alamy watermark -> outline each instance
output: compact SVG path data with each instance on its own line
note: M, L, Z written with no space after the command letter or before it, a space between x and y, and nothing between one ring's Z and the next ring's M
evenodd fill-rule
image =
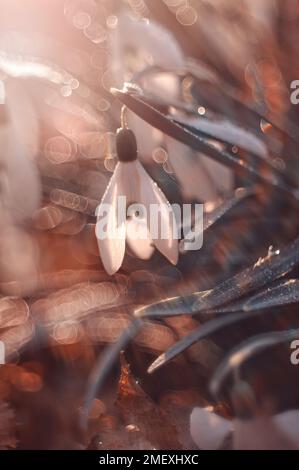
M120 239L128 237L132 240L143 240L150 237L152 240L173 238L174 239L184 239L184 251L201 249L203 242L203 204L184 204L181 206L178 204L160 204L154 203L147 206L140 203L127 205L126 196L118 196L112 204L101 204L97 207L96 214L97 218L96 233L98 240L113 239ZM134 224L125 224L128 219L134 221Z
M299 339L297 340L293 340L290 345L290 348L293 350L291 354L290 359L292 365L299 365Z
M290 100L293 105L295 105L299 104L299 80L293 80L290 85L290 89L294 91L291 91Z

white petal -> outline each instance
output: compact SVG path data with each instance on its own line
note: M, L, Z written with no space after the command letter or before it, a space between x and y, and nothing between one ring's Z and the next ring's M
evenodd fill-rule
M150 258L154 251L154 247L148 230L147 223L145 219L139 220L135 220L138 218L132 218L127 221L127 238L126 238L128 246L129 246L134 254L140 259L146 260Z
M147 225L146 220L129 213L130 217L126 223L126 240L131 249L136 256L141 259L148 259L152 256L154 249ZM138 160L121 164L121 169L120 178L123 191L127 199L127 205L135 204L138 206L140 203L140 192L141 178L138 170L139 166Z
M121 163L119 165L119 174L118 179L121 185L123 194L127 197L127 205L140 202L139 200L140 196L140 190L139 192L140 184L140 177L138 169L140 164L137 160L131 162Z
M294 444L294 448L299 449L299 429L298 425L299 421L299 410L289 410L279 414L274 417L274 421L277 426L289 439Z
M271 416L261 416L250 420L243 420L235 419L234 424L233 445L235 450L280 450L295 449L296 445L284 431L283 427L277 424L276 419L278 419Z
M190 431L192 439L201 450L215 450L219 448L227 435L228 435L232 428L232 423L220 416L204 408L194 408L190 417Z
M139 162L137 162L137 166L140 177L140 186L139 190L140 194L140 202L145 205L147 212L147 218L151 237L155 246L171 263L176 264L178 260L178 250L177 227L174 213L164 194L157 185L151 178ZM162 226L163 233L158 229L158 235L164 235L157 238L153 232L154 227L151 227L149 213L154 206L160 210L161 218L161 224L159 223L160 229Z
M121 164L118 164L110 181L100 205L97 210L97 227L96 225L98 244L101 258L106 271L111 275L118 271L123 261L125 250L125 232L126 234L125 220L119 225L117 208L118 196L122 196L121 173ZM100 239L98 231L99 227L98 223L102 220L103 214L99 215L106 204L108 209L110 207L109 211L105 214L106 218L106 222L107 236Z

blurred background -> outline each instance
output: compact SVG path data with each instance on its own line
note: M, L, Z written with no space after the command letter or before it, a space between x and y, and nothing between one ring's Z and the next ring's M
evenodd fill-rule
M270 245L276 248L292 240L298 232L297 202L214 159L166 135L158 124L155 128L128 110L128 123L137 135L140 160L172 203L199 202L204 204L205 214L217 219L217 208L236 198L241 201L204 238L204 248L195 253L184 253L182 246L178 266L172 266L156 251L146 249L136 250L129 242L122 268L115 276L109 277L102 267L95 236L95 210L103 195L117 162L114 134L120 123L121 104L110 94L110 87L122 88L129 81L157 108L168 115L194 127L206 141L220 150L226 150L255 165L252 153L284 175L295 187L299 181L297 147L299 136L299 108L290 102L290 83L298 78L299 4L296 0L53 0L0 0L0 339L5 343L7 364L0 367L0 447L9 449L162 448L191 448L195 446L189 435L189 415L193 406L212 403L207 388L207 380L227 349L251 333L270 329L267 322L235 331L229 338L218 337L196 345L150 378L145 371L154 358L198 325L198 320L187 316L170 318L164 321L149 321L132 342L122 361L119 383L120 364L111 371L103 391L94 401L87 431L83 432L78 424L88 376L104 347L114 342L130 322L134 309L173 295L181 295L211 288L267 254ZM258 371L259 386L269 394L274 381ZM273 399L277 409L284 408L288 402L283 389ZM217 404L220 413L231 418L232 412L225 401ZM240 198L240 192L245 186L251 190L248 197Z

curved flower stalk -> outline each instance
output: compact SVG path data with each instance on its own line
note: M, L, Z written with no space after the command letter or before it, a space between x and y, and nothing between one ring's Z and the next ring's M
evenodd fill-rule
M130 245L136 244L137 248L134 252L141 257L148 258L151 254L150 244L153 244L171 263L176 264L178 260L178 244L177 227L174 213L164 194L151 178L137 159L137 143L133 133L130 129L122 128L117 131L116 144L119 161L100 204L97 210L97 219L96 232L101 259L107 272L111 275L118 271L122 264L125 253L126 238L131 238ZM151 212L154 207L160 218L158 229L153 237L153 230ZM129 229L127 222L127 215L135 220ZM137 223L136 212L146 211ZM136 236L136 224L139 224L140 234Z
M222 448L232 432L232 445L235 450L288 450L299 449L299 433L298 428L299 410L289 410L272 416L268 415L257 416L247 420L236 418L231 421L220 416L211 411L211 408L194 408L191 414L190 421L190 430L192 438L199 448L205 450L214 450Z

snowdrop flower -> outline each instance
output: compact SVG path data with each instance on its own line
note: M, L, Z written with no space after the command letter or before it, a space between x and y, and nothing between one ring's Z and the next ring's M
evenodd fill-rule
M184 55L175 37L153 20L148 21L133 19L130 15L120 14L118 20L118 27L112 31L112 54L113 62L112 67L114 80L111 85L121 88L124 82L130 81L135 73L145 68L149 65L154 65L170 71L164 73L144 75L141 82L142 88L147 92L170 103L177 101L180 97L180 78L170 72L184 69L185 65ZM128 112L127 118L130 128L134 131L138 144L142 146L142 151L139 156L142 162L152 162L152 156L155 150L159 147L165 148L168 156L170 165L175 173L181 192L186 199L195 199L203 201L217 200L219 193L225 193L231 191L233 183L233 179L231 170L219 163L212 160L204 155L197 155L185 145L165 135L142 120L135 113ZM130 61L133 50L135 61ZM137 43L135 37L139 38Z
M177 228L174 213L164 194L151 178L137 159L137 144L134 133L129 128L122 128L117 131L116 140L116 148L119 160L102 200L97 210L97 217L96 232L101 259L106 270L112 276L121 266L125 253L126 236L130 238L130 247L137 246L135 252L141 257L148 258L151 254L150 242L172 263L176 264L178 260L178 249ZM160 223L157 237L152 237L152 217L149 216L153 207L159 211ZM139 211L140 207L145 209L146 214L141 217L138 230L134 224L135 211ZM127 210L131 213L130 230L127 221ZM135 224L139 223L135 217ZM137 231L141 232L135 236ZM137 209L137 203L140 204Z
M232 441L234 450L288 450L299 449L299 431L298 426L299 414L299 410L289 410L273 416L269 415L260 415L246 420L238 418L230 421L212 412L210 408L194 408L191 414L190 421L190 430L192 439L200 449L207 450L215 450L221 448L228 437L232 432Z

